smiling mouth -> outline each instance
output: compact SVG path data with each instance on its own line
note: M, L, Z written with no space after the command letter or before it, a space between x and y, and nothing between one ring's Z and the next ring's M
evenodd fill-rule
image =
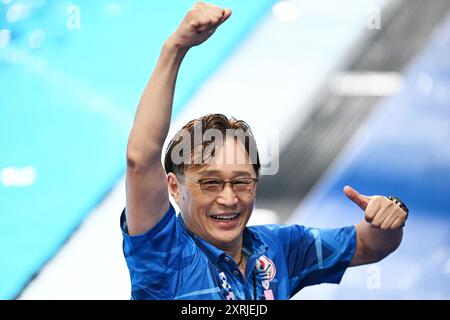
M236 220L240 217L241 213L239 211L238 213L228 214L211 215L210 217L216 220L221 221L231 221Z

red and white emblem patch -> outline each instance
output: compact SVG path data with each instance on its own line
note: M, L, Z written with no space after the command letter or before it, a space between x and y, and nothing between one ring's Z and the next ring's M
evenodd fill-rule
M266 281L270 281L275 277L276 273L276 269L275 265L272 260L271 260L267 257L264 255L258 259L256 263L256 267L257 271L264 274L265 275L265 279Z

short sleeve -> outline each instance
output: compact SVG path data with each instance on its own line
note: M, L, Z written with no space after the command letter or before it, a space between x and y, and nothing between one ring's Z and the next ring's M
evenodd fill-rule
M304 287L324 283L340 283L343 275L352 260L356 247L356 231L354 226L352 226L336 229L327 229L309 228L298 225L293 225L279 230L286 257L289 276L290 297L294 295Z
M123 238L123 250L130 274L132 286L132 299L170 299L172 294L175 290L174 275L178 272L182 253L182 248L183 236L182 231L177 224L175 211L171 203L168 210L158 224L143 234L134 236L128 235L125 211L126 207L123 211L120 219Z

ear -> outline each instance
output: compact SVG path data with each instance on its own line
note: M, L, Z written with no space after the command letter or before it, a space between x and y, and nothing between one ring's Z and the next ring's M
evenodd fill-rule
M178 205L182 197L182 194L181 185L176 175L170 172L167 176L167 182L170 194Z

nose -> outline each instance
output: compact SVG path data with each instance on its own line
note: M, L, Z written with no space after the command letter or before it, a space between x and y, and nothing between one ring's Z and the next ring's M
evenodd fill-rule
M231 184L230 183L226 183L223 190L218 194L217 200L218 204L220 204L224 206L231 207L236 206L238 203L238 199L235 192L232 188Z

